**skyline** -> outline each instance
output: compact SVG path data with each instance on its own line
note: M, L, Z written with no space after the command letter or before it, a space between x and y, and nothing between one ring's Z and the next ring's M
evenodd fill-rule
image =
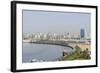
M90 34L91 30L90 32L90 24L91 20L90 17L91 19L90 15L92 14L86 13L82 13L66 12L58 12L42 11L37 11L23 10L23 32L26 33L34 33L32 32L36 33L40 33L38 32L45 33L51 32L55 33L70 32L76 33L80 33L80 29L82 28L85 29L88 34Z

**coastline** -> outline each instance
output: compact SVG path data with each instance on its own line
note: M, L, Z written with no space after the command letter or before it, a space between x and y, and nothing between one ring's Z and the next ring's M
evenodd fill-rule
M28 40L23 40L24 43L33 43L40 44L44 44L57 45L63 46L67 47L65 46L72 48L72 49L76 47L74 46L78 46L82 49L81 50L85 51L83 50L89 49L87 50L91 51L91 44L78 43L71 43L69 44L65 41L56 41L48 40L50 41L42 40L36 40L32 41L31 39L26 39Z
M69 47L73 49L74 49L72 46L68 45L68 43L64 41L58 41L48 40L50 41L46 40L33 40L35 41L27 40L23 40L24 43L30 43L41 44L45 44L56 45L60 46Z

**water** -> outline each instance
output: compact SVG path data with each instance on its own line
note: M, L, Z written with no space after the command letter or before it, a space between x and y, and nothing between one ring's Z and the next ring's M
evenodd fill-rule
M55 45L41 44L27 43L23 43L22 56L22 62L24 63L28 62L26 63L30 63L32 59L40 60L45 61L53 61L61 57L62 57L62 52L64 51L68 52L68 53L73 51L72 48L68 47L61 46Z

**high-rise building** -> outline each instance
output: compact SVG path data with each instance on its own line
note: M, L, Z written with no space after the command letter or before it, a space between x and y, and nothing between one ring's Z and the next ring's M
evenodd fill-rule
M85 38L85 30L84 29L80 29L80 38Z

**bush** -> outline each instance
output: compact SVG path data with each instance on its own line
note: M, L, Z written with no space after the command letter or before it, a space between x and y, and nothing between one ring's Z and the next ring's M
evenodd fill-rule
M74 47L76 48L75 52L72 53L66 56L64 56L63 60L81 60L82 58L82 60L86 59L90 59L91 58L89 54L88 48L85 50L83 52L79 46Z

